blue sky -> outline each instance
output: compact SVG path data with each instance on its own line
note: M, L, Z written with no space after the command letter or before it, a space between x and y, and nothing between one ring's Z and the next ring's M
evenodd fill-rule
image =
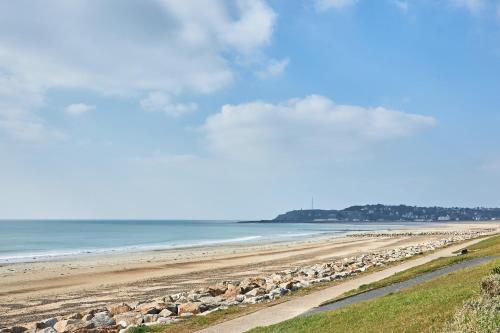
M0 218L270 218L283 211L308 207L313 194L318 208L336 208L365 203L460 206L499 206L500 168L500 0L417 0L217 1L130 0L88 1L4 1L0 3Z

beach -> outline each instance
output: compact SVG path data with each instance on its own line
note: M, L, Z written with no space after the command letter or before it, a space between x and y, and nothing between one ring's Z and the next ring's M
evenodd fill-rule
M411 227L389 231L400 235L389 237L359 237L333 236L280 242L229 244L162 250L105 254L36 262L0 264L0 323L5 326L25 323L50 317L64 315L113 303L152 299L157 297L207 286L225 280L237 280L248 277L274 272L292 267L309 265L333 259L384 249L391 249L443 238L440 234L430 235L426 233L437 232L475 230L490 228L500 231L500 222L474 223L443 224L417 228ZM422 233L421 235L404 235L412 230Z

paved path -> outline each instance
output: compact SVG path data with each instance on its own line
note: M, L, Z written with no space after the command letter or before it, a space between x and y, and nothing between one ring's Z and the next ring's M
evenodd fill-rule
M500 256L485 256L462 261L433 271L421 274L413 278L368 291L328 304L316 307L300 315L301 316L309 316L318 313L336 310L346 306L358 303L388 295L388 294L397 292L415 285L418 285L445 275L464 269L487 263L496 259L500 258Z
M278 323L295 317L327 301L339 296L348 291L355 289L364 284L372 283L388 277L398 272L406 270L429 262L440 257L452 256L454 252L462 248L471 246L483 239L477 239L457 245L454 245L422 257L406 261L398 265L390 267L384 270L368 274L365 274L332 287L328 288L270 307L209 327L197 332L202 333L236 333L245 332L259 326L266 326Z

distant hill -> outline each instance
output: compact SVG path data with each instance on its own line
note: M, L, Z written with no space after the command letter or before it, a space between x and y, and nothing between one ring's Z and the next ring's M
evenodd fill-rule
M463 208L455 207L451 208L437 207L421 207L401 205L387 205L378 204L374 205L353 206L340 210L324 210L320 209L302 210L294 210L280 215L268 222L305 222L338 221L356 222L365 221L416 221L420 222L443 221L475 221L500 220L500 208Z

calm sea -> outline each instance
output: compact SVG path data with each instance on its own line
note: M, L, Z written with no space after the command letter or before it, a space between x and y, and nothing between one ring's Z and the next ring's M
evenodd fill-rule
M228 243L251 243L282 241L344 234L351 231L378 230L398 228L411 225L428 225L430 224L390 223L327 223L244 224L233 221L152 220L0 220L0 263L44 260L68 256L77 256L120 251L137 251L214 245Z

